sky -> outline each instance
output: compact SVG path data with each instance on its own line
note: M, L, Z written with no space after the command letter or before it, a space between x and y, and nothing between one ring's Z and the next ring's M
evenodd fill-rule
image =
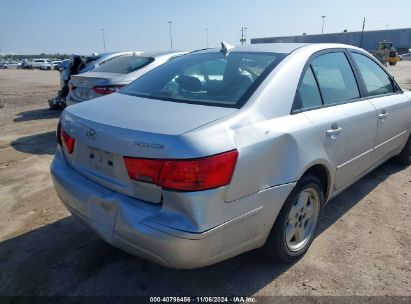
M323 14L324 16L324 33L342 32L345 28L349 31L361 31L364 16L366 19L365 30L405 28L411 27L411 0L405 0L343 0L326 1L314 0L291 0L285 1L267 0L144 0L16 0L0 0L0 53L40 54L45 53L87 54L104 51L103 42L103 28L106 47L106 51L161 51L170 49L169 20L171 25L174 50L190 50L216 46L223 40L231 44L240 44L241 27L247 27L246 39L249 44L249 38L266 37L321 33Z

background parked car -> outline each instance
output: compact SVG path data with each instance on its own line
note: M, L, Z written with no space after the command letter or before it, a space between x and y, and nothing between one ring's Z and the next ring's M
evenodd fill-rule
M411 60L411 53L406 53L401 55L400 56L401 60Z
M70 90L67 100L67 105L71 105L80 102L109 94L115 92L147 72L166 62L175 56L183 55L185 52L148 52L129 55L123 55L113 59L99 66L88 72L72 76L69 86Z
M55 70L59 70L59 67L62 62L62 60L58 60L60 61L52 61L53 69Z
M90 56L73 55L68 59L61 62L58 68L60 72L60 89L58 92L56 97L48 100L49 105L50 109L63 109L66 105L66 99L69 92L68 82L71 78L71 76L79 74L84 73L109 62L112 60L122 56L125 56L135 54L139 54L142 52L136 52L129 51L125 52L117 52L105 53L99 54L95 53Z
M30 62L31 68L37 68L41 70L51 70L53 66L51 60L47 59L35 59Z
M0 64L0 68L5 69L9 69L13 68L16 69L21 67L21 62L15 61L10 61L6 62L2 63L4 64Z
M93 69L110 61L118 57L128 55L139 54L143 53L140 51L126 51L122 52L118 52L98 53L94 53L93 55L89 56L81 56L84 57L86 61L86 65L79 71L82 73L93 70Z

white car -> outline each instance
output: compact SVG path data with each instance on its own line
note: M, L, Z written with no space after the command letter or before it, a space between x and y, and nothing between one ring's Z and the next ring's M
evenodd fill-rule
M13 61L8 61L10 62L6 62L2 64L0 64L0 68L5 69L9 69L14 68L16 69L21 67L21 62Z
M406 53L401 55L400 56L400 57L402 61L407 60L411 60L411 53Z
M43 70L51 70L53 66L52 62L48 59L34 59L31 63L31 67L33 68L37 68Z
M58 70L59 67L62 62L62 60L57 60L59 61L52 61L52 65L54 70Z

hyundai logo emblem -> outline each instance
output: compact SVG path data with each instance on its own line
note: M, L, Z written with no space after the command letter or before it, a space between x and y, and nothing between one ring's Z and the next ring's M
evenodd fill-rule
M95 139L97 135L96 131L92 128L85 128L84 130L84 134L86 137L87 138L93 140Z

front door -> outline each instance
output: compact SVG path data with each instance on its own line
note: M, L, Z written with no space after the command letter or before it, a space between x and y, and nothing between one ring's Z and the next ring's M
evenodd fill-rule
M367 96L376 110L376 118L378 126L374 150L373 161L377 163L393 154L405 143L408 137L408 130L411 113L410 112L409 99L396 85L385 71L375 62L363 54L352 52L351 55L358 69L365 87Z

